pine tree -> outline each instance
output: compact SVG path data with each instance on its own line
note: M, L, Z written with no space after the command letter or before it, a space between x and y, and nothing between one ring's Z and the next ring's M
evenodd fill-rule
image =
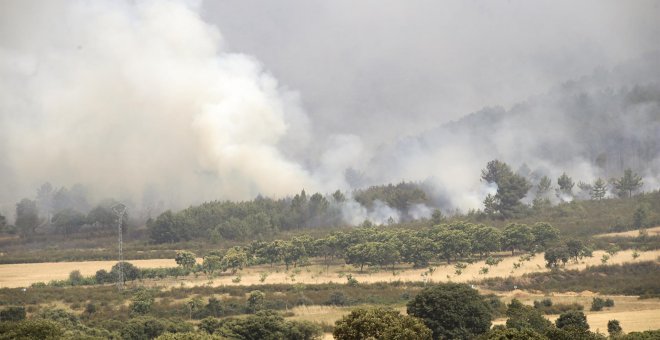
M602 200L605 196L607 192L607 185L605 181L600 178L598 178L594 183L591 189L591 198L595 200Z

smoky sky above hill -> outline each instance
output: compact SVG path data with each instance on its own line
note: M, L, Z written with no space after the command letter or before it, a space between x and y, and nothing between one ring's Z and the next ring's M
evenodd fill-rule
M478 173L488 159L501 157L517 166L524 164L554 175L561 165L588 181L609 171L594 169L592 156L612 149L603 143L600 150L558 156L553 150L588 144L592 139L579 139L580 133L548 133L543 117L553 117L551 126L558 132L582 115L581 108L599 107L579 104L562 105L562 98L572 98L586 90L592 100L604 102L613 97L608 117L627 116L610 124L629 124L621 139L642 132L629 143L651 145L640 154L647 159L636 164L650 186L658 177L657 127L659 123L658 64L653 62L660 45L660 1L487 1L204 1L13 1L0 3L0 207L0 211L9 212L21 197L33 197L37 186L47 181L56 186L85 185L97 198L114 197L141 206L156 198L175 208L212 199L250 199L259 194L280 198L301 190L326 192L379 182L434 179L447 208L477 208L488 189L481 186ZM486 107L501 107L505 113L499 118L489 131L482 122L451 137L444 124ZM577 81L578 91L557 91L568 81ZM542 145L548 145L553 163L541 157ZM518 153L514 147L521 140L534 144ZM483 140L497 146L481 152ZM623 94L610 97L606 89ZM429 137L434 131L447 137Z

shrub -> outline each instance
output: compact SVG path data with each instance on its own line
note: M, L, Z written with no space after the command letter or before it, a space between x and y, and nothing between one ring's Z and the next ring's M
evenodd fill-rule
M21 306L11 306L1 310L0 311L0 321L18 321L22 320L26 318L26 312L25 307Z
M421 318L432 331L434 339L443 338L466 338L486 332L490 328L492 315L489 306L478 292L465 284L445 283L426 288L407 303L407 311L409 315Z
M620 326L620 322L617 320L609 320L607 324L608 334L612 337L619 335L622 333L622 327Z
M589 310L594 311L600 311L605 307L612 307L614 306L614 302L613 300L609 298L607 299L603 299L599 297L594 297L592 301L591 309Z
M334 338L340 340L383 339L431 339L432 333L430 329L420 320L413 317L402 315L397 311L387 308L359 308L354 310L348 315L337 321L333 333Z

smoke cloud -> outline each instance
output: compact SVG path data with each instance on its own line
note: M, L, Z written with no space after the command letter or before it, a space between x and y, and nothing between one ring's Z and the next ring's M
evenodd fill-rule
M660 180L660 76L658 2L650 1L541 2L509 1L504 4L463 1L448 2L338 1L240 1L215 2L181 1L6 1L0 13L0 202L0 211L8 215L21 197L34 197L35 189L47 180L57 186L85 185L96 198L114 197L138 207L158 199L175 208L215 199L246 200L256 196L285 197L301 190L327 192L398 181L423 181L442 210L481 208L483 198L497 189L479 180L480 171L489 160L499 158L517 168L525 165L533 182L546 175L554 180L565 170L577 182L620 175L623 168L631 167L644 176L646 189L656 189ZM367 219L380 223L401 218L399 212L378 201L370 211L351 200L342 207L346 220L357 224ZM413 206L409 213L416 218L428 218L431 211L427 206Z

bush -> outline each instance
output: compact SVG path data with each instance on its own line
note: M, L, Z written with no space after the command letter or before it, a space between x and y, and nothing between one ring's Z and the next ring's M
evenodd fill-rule
M430 329L426 327L422 321L414 317L402 315L397 311L387 308L359 308L354 310L348 315L337 321L333 333L334 338L340 340L382 339L431 339L432 333Z
M1 310L0 311L0 321L18 321L22 320L26 318L26 312L25 307L21 306L11 306Z
M583 330L587 330L590 328L587 322L586 317L583 312L577 311L570 311L565 313L562 313L556 321L556 326L561 329L568 328Z
M434 339L445 338L451 338L458 339L467 338L489 331L492 317L489 305L477 291L465 284L445 283L426 288L407 303L407 311L409 315L421 318L432 331Z
M347 305L348 301L344 293L340 291L335 291L330 294L330 295L327 302L326 303L327 305L342 306Z
M614 302L613 300L609 298L607 299L603 299L598 297L594 297L592 301L591 309L589 310L594 311L600 311L605 307L612 307L614 306Z

